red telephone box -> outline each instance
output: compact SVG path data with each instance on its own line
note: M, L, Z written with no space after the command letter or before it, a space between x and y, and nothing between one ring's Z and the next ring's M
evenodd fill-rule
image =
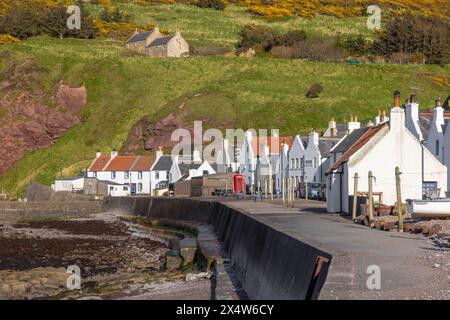
M234 176L234 192L237 193L245 193L245 180L243 175L237 174L235 175Z

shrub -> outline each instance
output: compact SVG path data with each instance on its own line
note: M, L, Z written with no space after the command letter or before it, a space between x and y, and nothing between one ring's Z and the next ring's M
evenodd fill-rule
M318 98L320 94L323 90L323 88L321 84L319 83L315 83L311 85L306 94L306 97L310 99L317 98Z
M222 11L226 8L226 3L222 0L199 0L196 2L196 6L203 8L209 8Z
M313 61L330 62L344 62L344 53L343 49L338 46L336 38L330 37L321 37L306 40L293 47L294 51L293 58L301 59L305 59Z
M191 55L198 56L215 56L224 55L230 52L230 50L224 47L217 45L211 44L203 47L196 48L195 46L191 45L190 46Z
M350 55L355 56L360 56L367 55L369 52L370 47L368 42L364 37L363 35L358 35L357 37L353 36L348 38L348 39L341 41L339 45Z
M264 50L267 50L268 45L271 40L273 40L276 35L272 30L266 27L253 24L249 24L244 27L241 31L239 35L239 40L236 46L239 51L244 51L250 48L254 48L256 50L258 46Z
M293 47L280 46L276 46L271 49L271 53L273 57L278 58L285 58L289 59L294 58L294 55L295 51Z
M306 33L302 30L295 30L279 35L274 35L273 38L268 41L267 48L268 51L272 49L272 48L276 46L279 47L279 46L286 47L291 47L295 46L304 41L307 37Z

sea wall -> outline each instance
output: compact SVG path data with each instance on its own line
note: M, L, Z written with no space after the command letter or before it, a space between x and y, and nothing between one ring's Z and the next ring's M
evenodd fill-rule
M275 229L252 216L229 207L225 202L219 202L188 198L164 198L124 197L109 199L106 205L107 210L157 218L193 221L212 225L217 237L223 244L224 250L232 262L233 268L238 276L247 295L252 299L317 299L321 288L326 278L331 255Z
M104 211L103 201L67 201L63 202L49 201L34 201L30 202L8 201L0 201L0 223L10 222L14 222L22 220L39 220L52 218L68 218L87 217L92 214Z

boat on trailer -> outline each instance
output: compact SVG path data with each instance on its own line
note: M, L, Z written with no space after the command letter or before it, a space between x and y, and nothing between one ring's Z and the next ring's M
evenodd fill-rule
M412 200L410 199L406 200L407 207L408 213L417 218L450 218L450 199L445 199L421 200Z

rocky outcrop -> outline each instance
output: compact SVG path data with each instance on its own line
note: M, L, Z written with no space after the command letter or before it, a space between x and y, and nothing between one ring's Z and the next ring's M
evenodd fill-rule
M80 110L87 102L87 92L85 87L72 88L62 82L57 84L53 94L48 94L39 83L39 72L42 72L33 61L29 60L21 64L12 63L0 76L0 142L0 174L21 160L25 153L47 147L53 144L69 129L81 122Z
M193 123L186 124L183 119L183 115L181 114L176 115L172 113L166 117L155 123L152 123L145 117L138 121L131 129L124 147L125 154L132 154L138 151L145 151L152 152L157 150L159 146L172 147L178 144L178 141L172 141L171 136L173 131L178 128L188 129L193 137ZM142 146L144 150L139 150Z

